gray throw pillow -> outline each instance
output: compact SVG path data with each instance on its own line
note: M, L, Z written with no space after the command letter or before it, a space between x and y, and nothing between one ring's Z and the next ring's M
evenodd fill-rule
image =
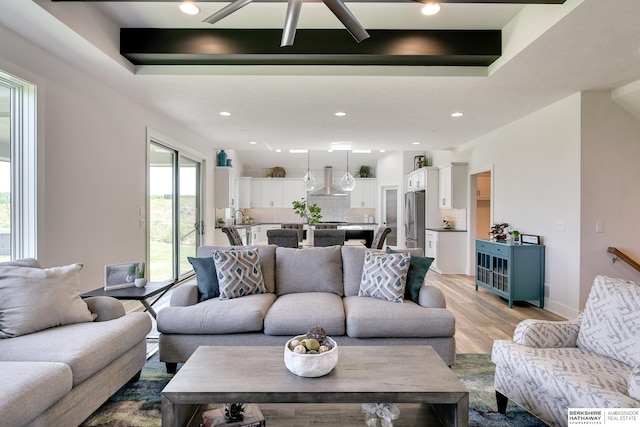
M10 338L58 326L76 323L93 321L95 316L90 312L87 305L80 297L80 288L79 283L81 264L73 264L68 266L43 269L12 266L0 266L0 329L0 338Z
M37 268L41 268L41 267L37 259L33 258L25 258L21 259L4 262L0 262L0 266L11 266L24 267Z
M402 303L404 298L407 274L409 269L410 261L410 254L406 253L388 253L366 250L360 289L358 295L377 298L394 302Z
M276 287L277 295L306 292L331 292L340 296L344 295L341 246L329 246L327 247L313 247L301 249L278 247L276 251Z
M213 256L219 285L220 297L221 300L234 298L252 294L266 293L263 276L259 262L259 258L257 250L253 249L234 249L226 251L214 251Z

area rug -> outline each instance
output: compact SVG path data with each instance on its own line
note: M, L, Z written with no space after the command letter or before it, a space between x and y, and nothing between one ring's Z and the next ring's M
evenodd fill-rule
M132 384L125 385L80 426L82 427L97 426L122 427L132 427L161 426L160 409L161 405L160 392L172 377L166 373L164 364L159 362L157 354L148 360L142 372L140 380ZM474 427L542 427L546 425L528 412L510 402L505 416L497 412L493 384L494 366L488 354L458 354L453 370L470 392L469 426Z

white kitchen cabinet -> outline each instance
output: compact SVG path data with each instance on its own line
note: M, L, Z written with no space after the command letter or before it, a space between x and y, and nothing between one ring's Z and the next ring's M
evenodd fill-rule
M465 209L467 206L467 163L450 163L439 167L439 207L442 209Z
M350 196L350 208L376 208L377 182L375 178L355 178L356 185Z
M426 230L426 242L425 255L434 259L430 268L441 274L466 274L466 267L467 263L466 256L467 252L466 247L466 232L458 231L440 231Z
M282 207L289 208L293 208L293 201L298 200L304 197L306 198L307 194L302 182L302 178L298 179L283 179Z
M214 177L215 191L214 202L216 208L221 208L236 207L237 199L237 178L235 170L231 167L216 167Z
M407 191L417 191L425 189L426 181L426 168L420 168L413 171L406 175L406 187Z
M253 178L251 184L251 207L256 208L292 208L292 202L306 196L306 193L302 185L302 179L270 178Z
M237 208L243 209L244 208L252 208L252 201L251 197L252 191L251 185L252 185L252 177L240 177L238 180L238 195Z
M263 226L261 225L254 225L250 227L251 239L251 245L266 243L266 236L263 231Z

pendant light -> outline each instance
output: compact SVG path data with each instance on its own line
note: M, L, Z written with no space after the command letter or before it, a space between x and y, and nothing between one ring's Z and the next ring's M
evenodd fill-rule
M340 188L345 191L351 191L355 188L356 184L354 177L351 174L349 170L349 166L348 155L349 151L347 149L347 167L346 172L340 181Z
M316 185L316 178L311 174L310 169L310 156L309 151L307 152L308 156L308 164L307 171L303 178L303 186L306 192L307 191L312 191L315 189Z

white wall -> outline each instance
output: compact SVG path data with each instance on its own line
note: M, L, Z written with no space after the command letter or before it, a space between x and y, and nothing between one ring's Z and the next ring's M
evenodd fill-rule
M587 92L582 95L582 182L581 195L582 211L580 284L581 282L580 305L584 305L594 277L599 274L639 281L640 273L621 261L611 263L612 257L605 252L609 246L617 247L635 259L640 261L640 224L639 220L640 204L640 192L638 186L640 182L640 121L611 101L609 92ZM595 233L595 221L604 221L604 233Z
M469 176L490 169L493 174L493 221L503 221L522 232L541 236L546 247L545 304L551 310L569 317L577 314L579 302L580 264L580 95L578 94L551 105L469 143L454 154L452 161L467 161ZM474 260L475 238L470 234L469 248L470 260ZM565 232L557 232L557 221L565 222ZM473 266L469 265L469 272L473 272Z
M39 202L38 257L44 266L62 265L77 262L83 263L82 287L85 291L101 286L103 282L103 269L105 264L145 259L146 233L139 226L139 208L146 205L146 131L149 127L204 154L207 162L206 183L210 195L206 200L206 220L210 225L214 225L213 193L213 178L214 152L209 143L177 125L169 118L156 115L131 102L124 96L62 62L52 55L0 26L0 67L18 76L38 84L39 122Z

